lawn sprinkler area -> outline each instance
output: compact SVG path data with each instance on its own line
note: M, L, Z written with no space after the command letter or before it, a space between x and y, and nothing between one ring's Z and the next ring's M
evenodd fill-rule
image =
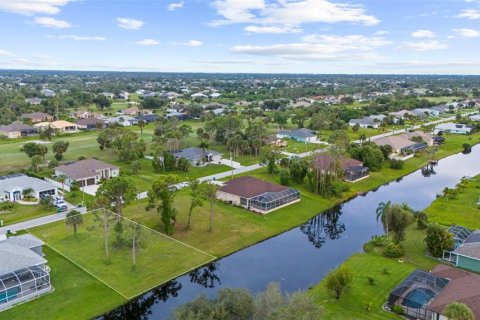
M137 296L180 275L216 259L215 257L131 220L104 209L99 209L90 212L38 227L26 231L41 239L51 248L106 285L127 299ZM76 235L74 231L74 222L76 226Z

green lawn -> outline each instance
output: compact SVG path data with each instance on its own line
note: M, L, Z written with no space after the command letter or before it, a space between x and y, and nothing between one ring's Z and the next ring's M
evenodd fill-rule
M383 310L382 306L391 290L416 268L412 265L385 258L374 253L359 253L353 255L343 263L351 270L353 277L352 289L344 295L337 301L330 295L323 281L313 288L310 292L316 301L324 307L324 316L321 318L326 320L331 319L351 320L358 319L400 319L402 318ZM375 279L375 285L369 285L369 276ZM383 273L384 268L388 268L389 276ZM370 311L365 310L365 306L371 304Z
M284 151L297 154L304 153L310 151L321 149L326 147L326 145L324 144L310 143L299 142L292 139L288 139L287 142L288 142L288 146L286 147Z
M39 319L69 319L73 320L78 319L90 319L118 306L126 301L123 297L80 269L72 263L48 247L44 247L44 252L48 260L48 264L51 268L51 281L55 291L29 302L21 304L0 313L0 318L12 320Z
M401 319L401 317L383 310L382 306L386 301L390 292L415 269L431 270L437 265L437 261L426 257L425 232L415 229L417 225L413 224L407 228L406 238L402 243L406 255L401 259L391 259L381 256L381 250L375 249L367 253L356 253L344 262L353 275L353 282L351 290L349 291L337 301L328 293L324 280L310 290L316 301L325 308L325 319L351 320L356 319ZM375 279L375 284L371 285L368 280L369 276ZM371 303L370 311L366 310L365 306ZM389 274L384 273L385 267Z
M210 261L213 257L170 239L154 231L141 226L139 230L141 245L136 256L137 262L136 270L132 270L131 232L130 221L122 219L124 244L119 246L116 240L117 234L113 230L119 220L112 218L110 224L112 229L109 236L110 256L110 263L106 265L103 237L103 229L94 213L83 214L83 223L79 228L76 238L71 228L66 226L64 221L55 222L28 230L31 233L46 242L50 246L88 271L96 277L106 283L127 298L132 298L153 287L161 284L195 267Z
M428 215L430 220L435 221L446 226L450 226L455 224L467 227L473 229L480 229L480 209L477 203L479 202L480 194L480 176L477 176L467 182L465 188L461 189L457 189L459 194L454 198L450 199L443 197L438 198L425 210Z
M37 218L51 214L55 214L56 212L54 208L48 209L40 205L24 205L16 204L13 210L8 212L0 213L0 220L2 220L4 225L5 226L20 222Z

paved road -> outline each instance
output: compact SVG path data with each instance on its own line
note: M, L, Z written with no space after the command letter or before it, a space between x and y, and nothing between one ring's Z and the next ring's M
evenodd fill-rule
M0 234L6 234L8 229L12 232L22 230L39 226L58 221L65 219L66 215L69 211L64 211L66 212L52 214L50 215L34 219L18 223L2 227L0 227ZM85 207L80 208L74 208L78 211L82 213L87 212Z

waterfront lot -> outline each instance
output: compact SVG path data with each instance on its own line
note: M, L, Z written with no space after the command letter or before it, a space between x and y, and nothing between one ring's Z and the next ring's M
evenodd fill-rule
M65 221L60 221L28 230L32 234L46 242L53 249L119 293L126 299L130 299L153 287L161 284L195 267L211 261L214 257L165 236L155 231L123 218L111 216L108 222L110 230L108 238L109 254L110 258L107 264L105 257L104 230L101 211L97 214L93 213L82 214L83 222L78 228L77 236L74 236L73 229L66 225ZM133 269L132 256L132 249L133 229L136 225L136 241L139 245L136 249L136 265ZM124 232L118 232L119 224Z

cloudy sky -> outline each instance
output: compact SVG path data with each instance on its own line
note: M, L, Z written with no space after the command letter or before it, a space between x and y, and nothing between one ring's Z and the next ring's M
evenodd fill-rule
M0 69L39 69L212 72L331 73L425 73L480 74L480 0L233 0L0 0Z

